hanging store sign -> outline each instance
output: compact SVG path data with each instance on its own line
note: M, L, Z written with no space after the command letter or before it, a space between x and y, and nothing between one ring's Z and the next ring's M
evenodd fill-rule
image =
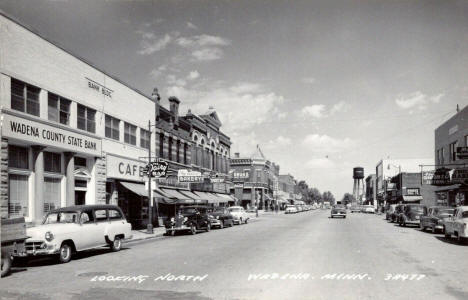
M450 172L449 174L450 169L444 168L440 168L435 171L432 179L432 183L430 184L437 186L443 186L450 185L452 184L450 178Z
M425 185L432 185L433 180L435 173L436 172L432 170L430 171L423 171L422 174L421 179L422 177L422 184Z
M244 184L242 183L234 183L234 188L244 188Z
M250 177L250 173L249 171L245 171L243 172L235 172L232 174L232 178L235 179L248 179Z
M466 147L457 147L457 156L459 159L463 159L468 158L468 146Z
M167 162L161 160L157 160L146 165L145 172L147 176L149 176L157 178L163 178L167 176L167 172L169 166Z
M204 181L204 177L202 176L201 172L195 171L189 171L185 169L180 169L182 170L178 170L178 172L177 177L179 182L202 182Z
M83 153L97 156L101 156L101 140L90 136L63 129L43 123L10 115L5 113L3 121L2 132L3 136L29 142L36 145L41 145L55 147L72 152Z
M451 180L452 184L461 184L468 185L468 168L462 168L460 169L455 169L452 175L452 176Z

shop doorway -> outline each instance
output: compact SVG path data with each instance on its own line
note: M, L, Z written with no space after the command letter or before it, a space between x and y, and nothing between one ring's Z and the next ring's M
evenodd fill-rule
M75 205L84 205L86 201L86 191L82 191L76 190L75 193Z

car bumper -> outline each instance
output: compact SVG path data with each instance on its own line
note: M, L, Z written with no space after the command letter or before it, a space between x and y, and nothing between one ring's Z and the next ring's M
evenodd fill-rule
M192 229L188 226L184 225L180 226L166 226L166 232L181 231L188 231Z
M25 247L26 251L25 252L27 256L45 255L49 255L56 254L59 252L60 246L54 243L49 243L45 241L27 241Z
M211 225L212 226L219 226L219 228L222 224L222 221L217 219L213 220L210 221Z
M346 216L346 213L333 213L335 214L331 214L331 216Z
M420 224L420 220L406 220L405 223L408 224L413 224L418 225Z

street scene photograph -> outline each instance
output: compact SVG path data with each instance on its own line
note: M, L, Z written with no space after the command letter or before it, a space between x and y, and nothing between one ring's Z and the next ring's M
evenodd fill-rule
M0 300L60 300L123 299L188 300L443 299L468 300L468 0L14 0L0 0L0 239L1 261Z

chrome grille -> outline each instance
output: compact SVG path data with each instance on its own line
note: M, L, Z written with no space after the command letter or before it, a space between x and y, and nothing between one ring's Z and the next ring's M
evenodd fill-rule
M25 245L26 251L35 251L41 249L41 245L44 244L44 241L33 241L31 242L26 242Z

